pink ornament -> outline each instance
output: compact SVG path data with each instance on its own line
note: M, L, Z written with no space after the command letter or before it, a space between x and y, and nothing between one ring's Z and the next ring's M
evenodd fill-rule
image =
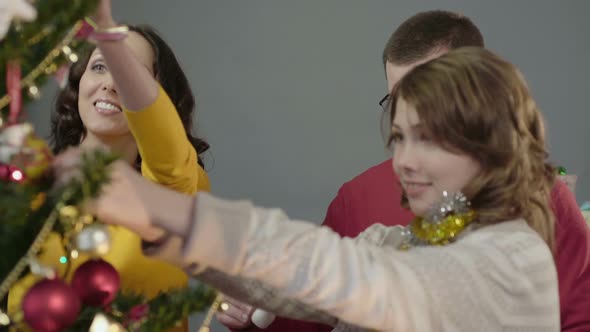
M25 176L23 172L18 168L16 166L3 164L0 161L0 181L7 182L23 183L25 180Z
M59 279L43 279L32 287L25 296L22 303L24 318L27 323L34 331L45 332L52 332L59 331L68 327L74 323L80 310L80 300L72 288L63 281Z
M86 20L84 20L80 22L82 24L80 28L77 33L76 32L75 38L81 39L85 39L94 31L94 27Z
M81 265L77 268L72 279L71 285L82 302L89 306L105 306L111 303L115 298L120 286L120 278L118 272L108 263L101 259L88 261Z

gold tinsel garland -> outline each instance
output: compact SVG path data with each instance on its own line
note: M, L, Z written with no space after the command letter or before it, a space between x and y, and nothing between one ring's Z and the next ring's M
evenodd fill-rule
M476 215L474 211L467 211L469 212L450 215L446 217L439 223L432 223L428 222L423 218L418 218L412 222L411 226L410 226L414 236L418 239L431 245L445 245L454 240L456 236L464 230L464 228L474 220Z

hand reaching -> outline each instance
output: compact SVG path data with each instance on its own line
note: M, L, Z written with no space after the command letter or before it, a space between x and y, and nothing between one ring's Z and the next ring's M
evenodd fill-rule
M112 11L111 0L100 0L100 1L94 13L90 18L97 24L99 28L106 28L111 27L116 25L112 15Z
M103 222L123 226L131 230L147 241L154 241L161 237L165 232L161 229L152 225L153 214L150 208L153 202L165 189L146 180L128 164L123 161L116 161L111 167L111 182L105 185L102 194L95 200L86 203L86 210L95 215ZM54 159L54 169L59 183L65 183L68 179L79 176L79 168L81 161L82 149L70 149Z
M221 310L217 312L216 317L219 322L225 326L230 329L244 329L250 327L252 324L251 320L251 316L255 309L251 306L224 295L223 300L221 306Z

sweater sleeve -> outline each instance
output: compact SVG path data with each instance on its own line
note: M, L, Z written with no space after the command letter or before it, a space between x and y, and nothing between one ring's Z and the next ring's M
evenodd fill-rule
M300 221L289 220L280 210L256 208L247 202L231 202L215 198L206 194L198 194L195 222L184 244L183 261L187 264L201 264L224 273L258 281L280 292L282 296L292 298L337 318L341 321L371 329L393 331L448 331L465 330L496 331L500 327L527 327L536 331L555 331L559 329L559 312L556 273L551 254L545 243L523 221L502 223L473 232L460 241L444 247L418 247L402 253L392 246L378 246L369 242L340 237L327 228ZM376 238L390 238L391 234L378 234Z
M164 185L173 190L189 194L193 194L198 191L209 191L210 187L208 178L204 170L198 164L196 151L188 139L180 118L171 100L164 90L160 87L159 95L155 102L145 109L136 111L124 110L130 129L136 140L139 152L142 158L142 175L154 182Z

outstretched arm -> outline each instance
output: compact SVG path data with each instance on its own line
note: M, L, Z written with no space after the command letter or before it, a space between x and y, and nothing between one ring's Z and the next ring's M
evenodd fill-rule
M146 108L154 102L158 96L159 86L152 73L150 68L146 68L137 58L123 39L109 41L101 40L97 41L97 46L101 52L110 71L122 101L126 108L132 110L140 110ZM95 13L92 18L100 29L106 29L118 26L112 15L110 0L101 0Z

